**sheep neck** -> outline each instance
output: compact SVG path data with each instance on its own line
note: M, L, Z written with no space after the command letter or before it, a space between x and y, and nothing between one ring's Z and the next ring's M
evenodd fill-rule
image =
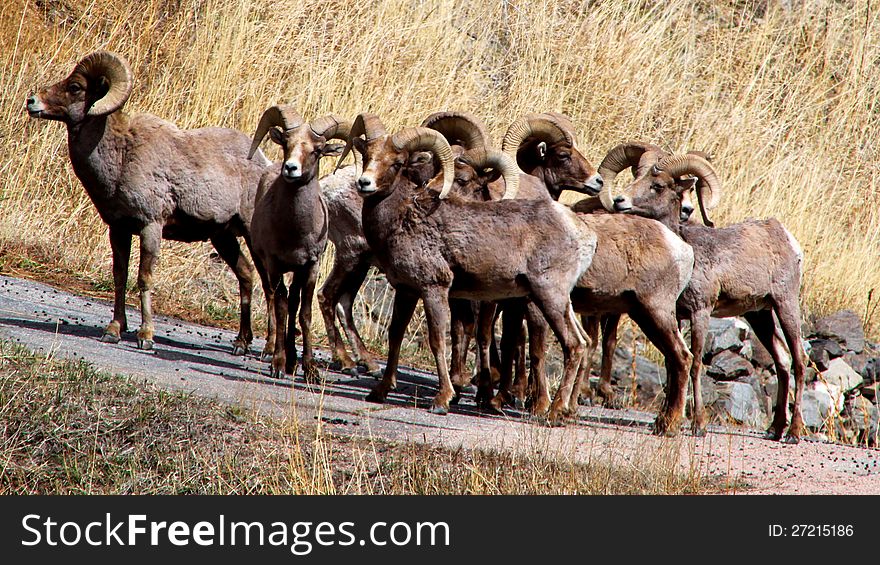
M75 173L82 183L90 197L101 212L102 203L112 199L118 187L118 172L121 165L118 161L131 145L128 116L119 111L106 116L90 117L78 123L68 125L68 147L71 163Z

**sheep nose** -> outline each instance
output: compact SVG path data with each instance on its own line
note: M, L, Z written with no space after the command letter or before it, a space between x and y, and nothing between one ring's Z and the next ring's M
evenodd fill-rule
M284 164L285 172L288 173L294 173L298 171L299 169L298 165L293 163L288 162Z
M682 216L689 219L690 215L694 212L694 210L693 206L686 204L682 206L681 211Z
M624 203L625 199L625 197L621 195L614 197L614 199L613 200L615 204L620 204Z
M37 101L36 96L32 95L27 98L26 103L29 107L35 105Z
M368 187L372 184L372 179L363 176L358 179L358 184L361 189L364 189Z

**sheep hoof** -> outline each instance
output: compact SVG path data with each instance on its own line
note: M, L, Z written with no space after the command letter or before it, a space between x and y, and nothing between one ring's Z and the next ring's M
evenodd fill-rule
M261 361L264 362L271 362L274 356L274 352L272 351L263 351L260 356Z
M433 405L430 410L431 413L439 415L447 415L448 413L448 409L446 406L440 405Z
M786 435L782 441L782 443L794 445L798 444L800 441L800 437L795 435L789 434L787 435Z
M378 380L382 378L384 373L383 369L376 367L378 368L372 369L373 370L368 369L367 374L373 378Z
M104 333L101 339L101 342L106 343L114 344L118 344L121 338L117 335L109 333Z
M372 390L364 399L368 402L383 404L385 401L385 397L386 395L376 390Z
M154 345L154 341L152 339L142 338L138 338L138 348L145 351L149 351L153 349Z
M707 434L707 430L705 426L693 426L692 428L692 432L695 437L705 437Z
M238 344L233 344L232 355L235 356L245 356L247 352L249 347Z
M551 410L546 420L546 425L549 427L565 427L565 418L561 413Z
M358 371L356 367L343 367L337 370L340 373L352 377L358 377L359 375Z

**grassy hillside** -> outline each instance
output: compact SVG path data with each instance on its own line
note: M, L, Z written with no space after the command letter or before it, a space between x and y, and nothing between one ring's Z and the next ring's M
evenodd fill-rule
M651 141L675 150L699 149L711 152L726 189L715 219L722 225L751 217L778 216L796 236L806 252L803 303L806 311L818 314L846 307L866 316L870 333L880 334L880 320L870 299L880 285L880 195L876 178L880 165L878 8L867 2L800 1L648 2L629 0L578 2L368 0L354 4L308 0L284 5L262 0L146 0L142 2L66 0L6 0L0 14L0 268L71 279L100 293L110 289L110 251L105 229L70 168L61 124L29 120L22 107L28 93L66 76L80 57L97 48L119 51L130 60L137 80L126 110L152 112L186 127L225 125L252 132L265 106L291 101L307 118L332 111L350 117L363 110L378 113L390 128L414 124L437 109L465 109L483 118L498 141L509 123L527 111L562 110L579 126L580 146L595 165L612 145L627 139ZM221 320L235 319L237 286L224 266L209 259L209 245L166 244L157 278L157 309L167 312L182 310ZM383 334L379 323L367 332Z

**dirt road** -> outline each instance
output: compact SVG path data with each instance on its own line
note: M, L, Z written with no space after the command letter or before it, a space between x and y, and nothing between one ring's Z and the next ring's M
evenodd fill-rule
M0 276L0 337L49 355L84 359L97 367L151 381L161 386L288 417L311 420L319 416L332 433L382 438L456 447L539 451L570 460L608 460L624 465L636 458L655 457L677 462L684 470L728 477L732 484L748 484L750 488L734 490L741 493L771 493L880 494L880 451L806 440L795 446L762 440L758 432L713 427L704 439L685 434L675 439L656 438L647 431L652 415L638 412L582 407L578 424L552 430L534 423L515 411L506 416L485 415L477 410L472 397L465 397L447 417L430 414L426 409L435 390L436 378L429 373L404 368L397 387L385 405L373 405L362 400L375 381L370 377L354 378L329 371L324 391L309 389L302 379L278 380L268 377L268 365L254 356L234 357L230 354L234 333L163 317L156 318L156 348L148 353L137 349L133 331L126 334L118 345L100 343L101 332L111 316L112 305L73 295L38 283ZM139 323L139 313L129 310L129 325L135 329ZM327 361L326 352L318 352L318 361ZM255 349L260 350L264 341L256 340Z

